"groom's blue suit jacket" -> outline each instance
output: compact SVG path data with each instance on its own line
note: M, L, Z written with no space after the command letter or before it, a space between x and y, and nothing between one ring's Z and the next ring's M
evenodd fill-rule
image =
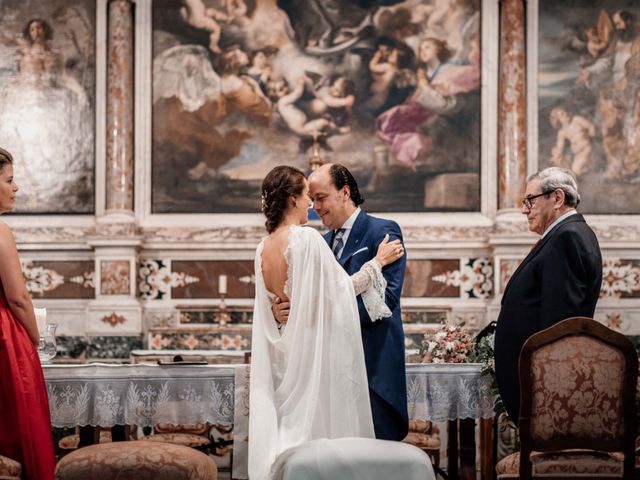
M358 295L358 304L375 432L378 439L401 440L407 435L408 427L404 341L404 334L401 319L400 299L406 264L406 255L397 261L383 268L383 274L387 282L385 301L392 313L391 317L372 322L364 307L362 299ZM387 232L391 240L398 239L403 240L401 230L396 222L371 216L362 210L358 216L349 235L339 262L350 275L359 271L363 264L375 257L379 245ZM335 232L331 231L324 235L331 248Z

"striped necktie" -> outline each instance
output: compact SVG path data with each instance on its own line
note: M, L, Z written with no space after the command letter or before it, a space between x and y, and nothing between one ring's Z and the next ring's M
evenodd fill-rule
M346 230L347 229L341 228L336 231L336 233L334 237L334 244L332 249L333 253L337 260L338 258L339 260L339 255L344 245L344 241L343 237Z

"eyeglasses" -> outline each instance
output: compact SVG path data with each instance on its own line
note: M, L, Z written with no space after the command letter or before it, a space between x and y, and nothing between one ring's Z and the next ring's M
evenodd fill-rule
M543 193L536 195L530 195L525 197L522 201L522 206L528 209L531 209L535 203L535 199L539 198L539 197L548 195L553 192L543 192Z

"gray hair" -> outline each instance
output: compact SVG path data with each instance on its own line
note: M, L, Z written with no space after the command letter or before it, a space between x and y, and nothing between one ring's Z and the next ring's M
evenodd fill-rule
M580 196L578 192L577 181L573 172L568 169L557 167L550 167L530 175L527 179L527 183L535 179L539 179L541 189L543 193L550 193L560 188L565 194L565 204L575 208L580 202Z
M1 147L0 148L0 170L2 170L6 164L13 164L13 158L11 154L6 150Z

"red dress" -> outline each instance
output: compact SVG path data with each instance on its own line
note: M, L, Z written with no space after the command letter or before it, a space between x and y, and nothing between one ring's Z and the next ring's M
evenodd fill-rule
M36 348L33 345L26 330L14 317L9 307L0 284L0 454L20 462L23 468L23 479L28 480L54 480L55 457L51 432L51 424L47 393L42 369Z

